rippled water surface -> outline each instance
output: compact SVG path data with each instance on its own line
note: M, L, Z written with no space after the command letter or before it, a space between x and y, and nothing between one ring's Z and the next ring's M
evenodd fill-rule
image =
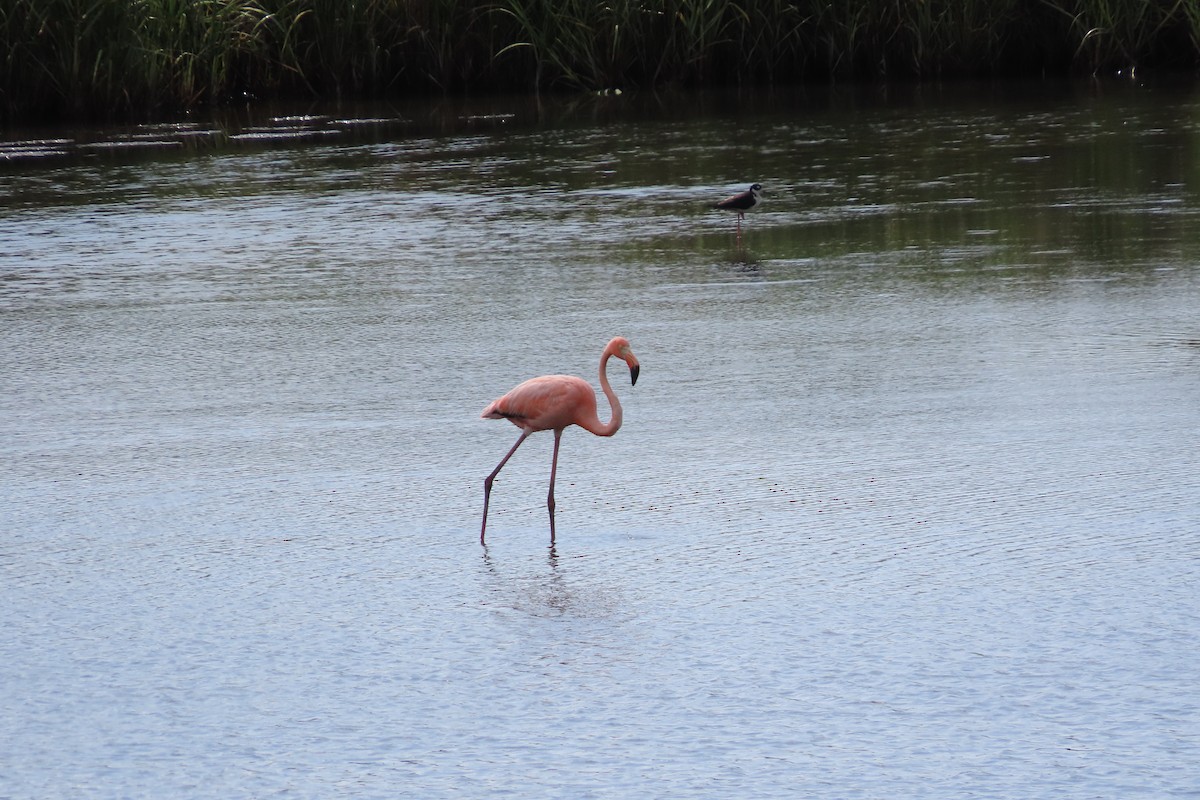
M1157 798L1197 796L1200 779L1200 478L1200 98L1189 89L1092 84L744 96L624 97L382 109L92 132L20 132L0 152L0 797L169 797ZM628 336L643 366L636 388L612 366L626 424L611 440L568 429L558 470L558 542L550 548L545 502L552 436L530 438L495 483L486 549L478 541L483 479L517 437L512 425L478 418L486 403L526 377L556 371L595 377L601 347L616 334ZM706 206L756 180L770 193L737 238L733 219Z

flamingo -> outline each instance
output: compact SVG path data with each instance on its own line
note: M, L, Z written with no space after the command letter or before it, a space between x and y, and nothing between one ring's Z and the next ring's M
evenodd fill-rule
M721 210L729 210L737 212L737 236L741 237L741 222L745 214L761 202L761 196L763 192L762 184L755 183L747 190L731 196L714 204L713 208Z
M536 431L553 430L555 437L547 503L552 545L555 537L555 509L554 488L560 441L564 429L573 423L598 436L613 436L623 422L622 408L607 379L606 368L609 358L615 356L627 362L631 376L631 386L636 384L640 367L627 339L619 336L612 339L603 350L599 370L600 385L611 407L612 414L609 423L602 423L598 417L596 396L593 388L585 379L567 375L549 375L532 378L520 384L487 406L481 414L482 418L508 420L522 430L519 438L484 481L485 496L480 541L484 545L489 500L494 479L526 438Z

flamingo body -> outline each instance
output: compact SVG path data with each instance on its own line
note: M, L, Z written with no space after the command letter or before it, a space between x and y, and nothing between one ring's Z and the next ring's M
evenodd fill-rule
M507 419L519 428L531 432L559 429L575 424L593 431L600 425L594 388L580 377L565 375L546 375L527 380L490 404L480 416L492 419Z
M550 519L551 540L553 544L555 533L554 512L555 508L554 489L558 455L562 432L568 426L577 425L599 436L613 436L621 426L623 418L621 406L607 379L606 366L610 357L617 356L626 362L630 370L632 385L636 384L640 366L625 337L614 337L602 352L599 375L601 387L613 411L609 422L605 423L599 419L595 392L592 386L582 378L566 375L547 375L526 380L487 406L481 414L482 418L509 420L522 431L517 441L484 481L485 498L480 541L485 544L487 513L494 478L527 437L536 431L553 430L555 437L547 505Z

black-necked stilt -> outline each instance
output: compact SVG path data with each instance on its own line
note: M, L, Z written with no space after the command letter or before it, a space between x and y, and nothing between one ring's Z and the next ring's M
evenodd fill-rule
M757 206L761 200L763 189L762 184L755 183L747 190L734 195L714 204L715 209L734 211L737 215L737 228L739 235L741 222L746 212Z

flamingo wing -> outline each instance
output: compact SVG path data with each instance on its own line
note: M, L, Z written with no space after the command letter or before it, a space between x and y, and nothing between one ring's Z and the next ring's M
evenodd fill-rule
M507 419L518 427L531 431L560 429L574 423L589 410L595 415L596 402L595 391L588 382L575 376L559 375L550 375L530 379L520 384L490 404L482 413L483 418Z

